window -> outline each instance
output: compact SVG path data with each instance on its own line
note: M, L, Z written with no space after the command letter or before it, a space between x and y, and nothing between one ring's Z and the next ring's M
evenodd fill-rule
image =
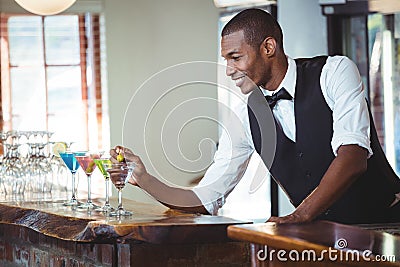
M81 15L38 16L32 15L13 15L1 14L1 25L0 30L1 44L1 85L2 127L3 131L12 130L46 130L54 132L53 140L62 141L74 141L78 149L103 149L109 147L109 130L107 102L107 96L102 85L102 60L101 15L86 13Z
M375 124L380 141L385 150L385 153L392 167L399 176L400 172L400 72L400 33L398 29L400 29L400 13L390 14L384 14L376 13L368 16L368 41L370 64L369 68L370 80L370 85L371 107L374 118Z

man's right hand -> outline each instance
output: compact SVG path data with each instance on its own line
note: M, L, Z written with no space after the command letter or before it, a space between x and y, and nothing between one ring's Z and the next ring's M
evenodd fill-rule
M110 150L111 160L113 162L118 162L117 157L120 153L124 156L124 160L137 163L132 176L129 180L129 183L140 187L152 196L158 201L170 208L193 213L209 214L196 194L190 189L170 186L153 176L147 173L146 169L140 158L129 149L121 146L116 146L115 148Z
M134 169L132 177L129 179L129 183L138 186L137 179L141 179L143 177L147 174L147 171L139 156L135 155L131 150L122 146L116 146L116 147L110 150L111 160L114 163L120 162L117 159L118 155L122 155L125 161L132 162L134 162L136 165Z

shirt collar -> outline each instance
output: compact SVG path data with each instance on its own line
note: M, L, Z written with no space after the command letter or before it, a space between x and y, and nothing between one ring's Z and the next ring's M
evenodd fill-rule
M290 95L294 98L295 94L296 74L297 76L296 69L296 64L294 60L288 56L287 55L288 64L288 68L284 78L281 83L275 91L271 91L264 89L260 87L261 90L265 97L266 96L270 96L278 91L283 87L287 90Z

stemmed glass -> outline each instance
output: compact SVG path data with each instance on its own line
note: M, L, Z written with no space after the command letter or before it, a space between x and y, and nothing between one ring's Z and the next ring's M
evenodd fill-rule
M105 180L105 191L106 189L105 196L105 202L104 206L98 209L96 209L96 211L105 212L109 212L114 211L114 208L110 205L109 200L109 186L110 176L108 172L106 171L112 168L112 163L109 157L107 158L94 159L95 164L96 164L103 176Z
M110 173L110 177L115 187L117 188L118 192L118 207L116 211L110 213L109 215L112 216L118 216L116 217L124 216L128 216L132 215L132 212L125 210L122 205L122 190L125 186L126 182L128 181L131 176L136 165L134 162L121 162L119 163L113 163L111 169L106 170Z
M75 157L84 171L87 177L88 189L88 193L87 202L83 204L78 206L78 208L85 208L90 210L96 208L100 208L92 202L91 195L91 176L96 167L96 163L95 165L94 159L100 159L100 158L103 153L104 152L92 152L87 151L83 152L76 152L74 153Z
M69 170L71 171L72 177L72 196L70 200L64 203L65 206L77 206L78 202L76 198L76 192L77 188L76 179L75 175L80 166L78 163L77 159L75 158L74 153L68 150L69 146L66 152L59 153L60 156Z

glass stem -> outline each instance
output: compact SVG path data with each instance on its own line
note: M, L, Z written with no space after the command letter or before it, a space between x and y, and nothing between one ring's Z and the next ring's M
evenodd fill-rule
M118 190L118 210L123 210L122 201L122 190Z
M106 193L105 206L108 206L109 204L109 180L111 179L107 178L105 179L106 185Z
M4 156L6 156L8 152L8 148L7 145L5 145L6 140L4 139L2 139L3 153Z
M87 203L92 203L91 194L91 174L89 175L87 175L88 191L88 196Z
M72 173L72 201L74 201L75 203L76 199L76 193L75 178L75 174L77 173L73 172Z

